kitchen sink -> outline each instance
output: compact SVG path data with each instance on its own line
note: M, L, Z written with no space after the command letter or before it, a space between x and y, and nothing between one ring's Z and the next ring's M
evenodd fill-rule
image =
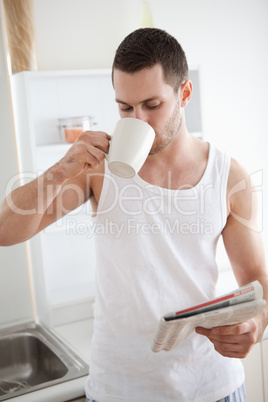
M0 331L0 401L1 401L41 389L87 375L89 371L88 365L81 359L49 330L34 323L27 324L6 329Z

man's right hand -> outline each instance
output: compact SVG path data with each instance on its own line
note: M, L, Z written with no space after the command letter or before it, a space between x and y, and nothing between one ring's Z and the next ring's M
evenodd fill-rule
M66 154L58 163L58 168L66 179L74 178L85 171L92 171L98 168L98 167L103 161L109 149L109 143L110 137L107 133L99 131L86 131L79 135L79 136L75 142Z

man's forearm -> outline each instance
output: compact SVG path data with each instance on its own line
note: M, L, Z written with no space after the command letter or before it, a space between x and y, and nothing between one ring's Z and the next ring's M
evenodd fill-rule
M57 164L42 175L28 184L18 188L8 195L1 205L0 212L0 246L9 246L26 240L30 238L35 234L46 211L58 194L66 180L58 170Z

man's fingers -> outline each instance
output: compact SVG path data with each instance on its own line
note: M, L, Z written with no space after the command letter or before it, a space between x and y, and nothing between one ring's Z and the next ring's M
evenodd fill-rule
M226 357L230 357L243 358L247 355L257 340L256 324L255 320L249 320L249 321L239 324L232 325L228 326L216 327L211 329L207 329L202 327L196 327L196 333L207 337L213 344L216 351L222 355Z

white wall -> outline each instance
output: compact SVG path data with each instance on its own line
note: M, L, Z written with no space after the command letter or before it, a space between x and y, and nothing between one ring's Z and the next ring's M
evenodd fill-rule
M18 323L31 321L33 317L27 259L25 244L20 244L13 247L0 247L0 328ZM8 79L4 57L2 31L0 28L0 125L0 204L4 198L6 193L6 186L8 182L13 176L17 174L17 168L15 147L13 131L12 114L10 101Z
M137 27L137 20L139 19L140 7L140 1L134 0L60 0L33 0L34 4L36 29L38 59L40 69L66 69L101 68L111 67L111 64L115 50L124 35Z
M267 55L268 43L268 0L150 0L155 26L167 30L179 40L187 55L190 66L199 66L201 71L203 126L205 138L228 152L246 166L250 173L257 171L258 189L264 193L264 205L267 205L267 164L265 138L267 131L266 109L268 104L268 59ZM106 68L111 66L115 50L123 38L130 32L139 27L142 0L45 0L34 0L38 60L40 69L65 69ZM267 222L267 212L263 211L264 221Z

